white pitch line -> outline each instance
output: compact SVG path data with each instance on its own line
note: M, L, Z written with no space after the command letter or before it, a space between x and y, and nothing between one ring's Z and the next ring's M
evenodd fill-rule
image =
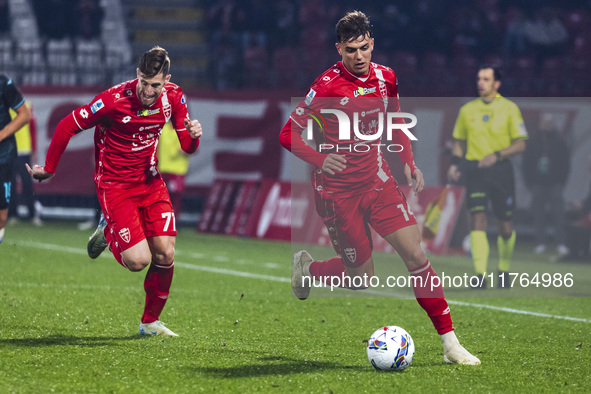
M229 269L198 265L175 261L175 266L195 270L254 279L258 279L284 283L288 283L292 280L288 278L233 270ZM587 323L591 323L591 319L580 318L542 313L484 304L479 304L460 301L448 300L448 304L462 306L477 308L531 316L557 319L564 320ZM59 245L24 241L17 241L17 245L32 247L40 249L64 252L81 255L87 255L86 250ZM371 291L367 291L377 295L393 295L385 292L375 291L369 290ZM102 255L99 257L111 258L111 255ZM214 259L221 256L210 256ZM412 299L410 298L401 298L404 299Z

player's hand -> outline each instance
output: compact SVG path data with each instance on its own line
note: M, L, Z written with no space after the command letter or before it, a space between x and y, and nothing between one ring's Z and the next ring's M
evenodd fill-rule
M199 121L197 120L193 120L185 119L184 122L185 126L187 130L190 134L191 138L196 139L201 137L202 135L202 127Z
M55 174L45 171L43 166L37 165L33 165L32 169L28 164L29 163L25 163L27 169L29 173L33 178L34 179L39 181L40 182L50 178Z
M409 166L406 162L404 165L404 173L406 177L408 186L413 186L413 178L416 182L413 189L414 193L418 196L424 188L424 180L422 172L416 167L413 174L412 174Z
M342 172L346 167L346 159L341 155L332 153L327 155L323 163L322 167L322 171L331 175L335 175L336 172Z
M459 170L457 165L453 164L449 166L448 173L448 179L456 183L459 181L461 174L461 173Z
M493 153L486 156L480 160L478 164L478 168L487 168L492 166L498 161L497 158L497 154Z

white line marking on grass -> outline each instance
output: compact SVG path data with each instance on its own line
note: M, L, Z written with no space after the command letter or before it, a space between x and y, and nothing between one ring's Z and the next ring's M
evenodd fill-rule
M259 279L272 281L279 282L290 283L291 279L289 278L274 276L232 270L224 268L220 268L207 266L201 266L187 263L179 262L175 262L175 266L180 267L196 270L229 275L254 279Z
M476 308L487 309L506 312L533 316L559 319L573 321L583 322L587 323L591 323L591 319L578 318L566 316L555 315L543 313L527 311L515 309L513 308L501 307L484 304L467 303L467 302L448 300L448 303L454 305L476 307Z
M175 261L175 265L179 267L201 271L229 275L254 279L258 279L286 283L291 283L290 278L259 274L239 271L223 268L204 266ZM478 304L460 301L448 300L448 304L462 306L472 307L482 309L487 309L504 312L540 317L580 322L591 323L591 319L579 318L528 311L511 308L494 306L485 304ZM18 241L17 245L32 247L40 249L71 253L81 255L87 255L86 250L59 245L22 241ZM390 293L368 290L367 292L378 295L393 295ZM108 258L112 258L111 255L102 255L99 257ZM199 254L199 255L207 258L208 256ZM412 297L408 297L403 299L412 299ZM222 256L210 256L213 258Z

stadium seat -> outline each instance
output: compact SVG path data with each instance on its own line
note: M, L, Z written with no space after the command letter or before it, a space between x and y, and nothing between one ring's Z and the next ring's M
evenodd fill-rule
M552 58L548 58L543 61L541 69L540 76L544 81L553 81L563 79L567 76L567 70L563 58L554 57Z
M433 52L429 52L424 55L422 63L422 68L423 74L427 75L438 76L444 76L446 73L447 60L445 54Z
M505 65L505 61L503 57L499 55L495 54L493 54L485 56L484 61L485 64L488 64L497 66L503 69Z
M290 89L294 90L298 88L300 84L301 68L298 53L298 49L293 47L283 47L276 49L273 55L273 62L274 84L277 89Z
M246 78L245 85L250 88L259 89L267 89L268 80L267 79L269 67L269 55L267 49L260 47L251 47L244 50L244 65L248 78Z
M55 39L47 40L46 47L46 55L47 63L50 69L49 77L51 85L63 85L72 86L76 84L76 76L72 42L68 39L63 39L59 40Z
M13 64L14 61L12 51L12 41L9 39L0 39L0 67L8 66Z
M459 96L468 97L473 96L476 92L476 76L478 67L478 63L475 57L471 55L456 55L452 60L452 64L453 86L454 94Z
M535 61L533 57L526 57L516 58L510 70L506 73L509 85L513 87L513 95L521 97L535 96L537 92L535 84L536 80L535 81L536 72Z
M371 62L376 63L384 66L391 67L391 63L390 58L387 53L386 53L382 51L374 51L372 54Z
M40 41L23 41L17 41L16 52L16 59L19 64L25 69L29 69L34 66L44 66L45 62L41 45Z
M391 66L397 74L399 74L405 78L415 78L418 73L418 63L416 55L412 53L406 52L398 52L393 55L392 62Z
M103 57L102 53L103 51L102 44L97 41L78 40L75 45L76 49L76 60L77 70L79 77L79 83L83 85L92 86L101 85L105 84L105 70L102 63Z
M478 65L477 61L475 57L471 55L460 55L453 58L452 63L452 74L459 77L474 78Z
M589 32L591 29L590 23L591 19L588 12L580 10L576 10L568 13L566 15L563 19L563 22L570 35L573 36Z
M437 97L446 96L456 94L450 90L449 77L447 74L447 60L445 55L441 53L431 52L427 52L423 57L421 70L422 72L421 95L432 97Z
M574 60L591 60L591 34L588 35L580 35L574 38L574 43L572 53Z

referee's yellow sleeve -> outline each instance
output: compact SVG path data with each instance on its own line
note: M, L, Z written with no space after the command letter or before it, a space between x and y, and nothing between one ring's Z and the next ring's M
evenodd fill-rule
M515 103L511 103L510 109L509 126L509 132L511 140L526 139L528 138L528 134L525 125L522 115L518 107Z
M466 128L464 124L464 113L463 106L460 110L457 118L455 124L453 131L453 138L459 140L466 140L467 138L466 132Z

